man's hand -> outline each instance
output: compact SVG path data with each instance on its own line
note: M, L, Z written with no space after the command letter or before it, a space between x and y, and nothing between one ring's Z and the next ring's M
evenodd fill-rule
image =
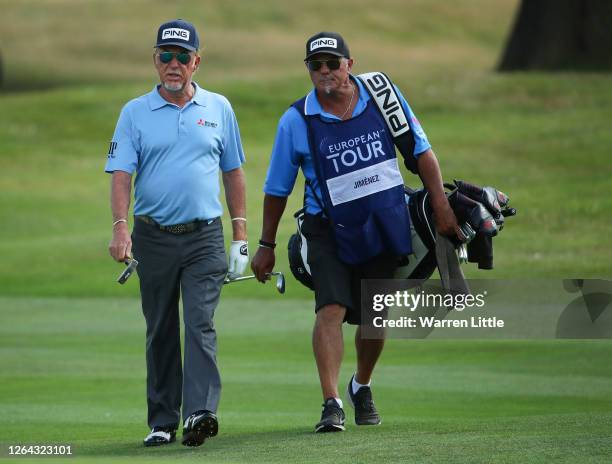
M263 213L263 221L261 239L264 243L274 244L277 230L279 222L287 203L287 197L279 197L265 194L264 198ZM265 275L272 272L275 264L275 255L273 247L265 246L260 245L251 263L251 267L256 277L261 283L270 278Z
M446 198L444 198L444 201L440 201L438 205L432 205L434 213L433 214L437 232L444 236L451 237L456 236L460 241L464 241L466 238L463 234L459 226L455 215Z
M239 276L243 274L245 270L249 260L248 247L248 242L243 240L236 240L231 242L229 257L229 264L228 275Z
M465 240L456 219L445 194L439 165L436 157L432 150L428 149L417 157L418 171L424 186L429 193L434 214L434 219L437 232L445 236L450 237L456 236L461 241Z
M132 240L126 223L122 222L114 226L113 231L113 237L109 245L109 251L111 256L118 262L122 262L131 257Z
M256 277L260 282L264 282L270 278L265 275L272 272L275 264L275 256L274 249L260 246L257 251L251 263L251 268L253 272Z

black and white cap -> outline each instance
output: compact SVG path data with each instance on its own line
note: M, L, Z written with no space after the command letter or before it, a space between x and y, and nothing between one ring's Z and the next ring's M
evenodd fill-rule
M306 43L306 56L304 61L306 61L316 54L322 53L326 53L346 58L350 58L350 54L348 46L343 38L340 34L333 32L321 32L309 38Z
M160 26L158 30L156 43L155 47L160 47L168 45L173 45L182 47L188 50L195 51L199 50L199 38L194 25L181 19L177 19L165 23Z

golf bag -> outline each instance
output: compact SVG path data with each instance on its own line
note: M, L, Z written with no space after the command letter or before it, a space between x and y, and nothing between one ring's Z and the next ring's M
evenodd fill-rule
M482 187L455 179L454 184L444 184L448 201L456 216L464 237L464 241L452 238L453 245L464 261L478 263L479 269L493 269L493 249L492 238L500 232L504 225L504 217L516 215L516 209L508 207L509 199L505 194L492 187ZM415 190L405 187L405 196L411 222L412 255L400 257L395 278L413 279L423 281L429 279L438 266L435 250L436 246L436 232L432 209L428 192L424 189ZM288 253L290 268L295 278L310 289L314 289L309 266L307 260L307 241L301 230L305 212L305 207L294 214L297 224L297 232L290 237L288 245Z
M302 232L302 225L304 220L305 208L302 208L294 214L297 226L297 232L289 237L288 248L288 254L290 269L295 278L301 283L311 290L314 290L310 267L307 260L307 241Z

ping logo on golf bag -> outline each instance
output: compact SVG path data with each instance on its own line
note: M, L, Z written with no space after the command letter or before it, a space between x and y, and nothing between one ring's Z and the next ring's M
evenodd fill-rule
M188 41L190 36L190 31L184 29L178 28L170 28L168 29L164 29L162 33L162 40L176 38L183 40Z
M318 48L322 47L326 47L337 48L337 40L333 38L319 38L311 43L310 46L310 51L312 51Z
M248 246L246 244L242 244L240 248L240 254L244 256L248 256Z
M377 72L373 72L360 75L367 87L380 111L386 120L394 138L399 136L409 131L410 129L407 119L402 107L399 99L390 81L384 74Z

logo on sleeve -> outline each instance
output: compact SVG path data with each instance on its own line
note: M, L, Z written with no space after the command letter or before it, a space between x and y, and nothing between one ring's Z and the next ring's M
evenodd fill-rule
M162 40L173 39L178 39L188 41L190 36L190 31L184 29L178 28L169 28L163 30L162 35Z
M117 147L117 142L111 141L109 146L108 157L109 158L115 158L115 157L114 153Z

